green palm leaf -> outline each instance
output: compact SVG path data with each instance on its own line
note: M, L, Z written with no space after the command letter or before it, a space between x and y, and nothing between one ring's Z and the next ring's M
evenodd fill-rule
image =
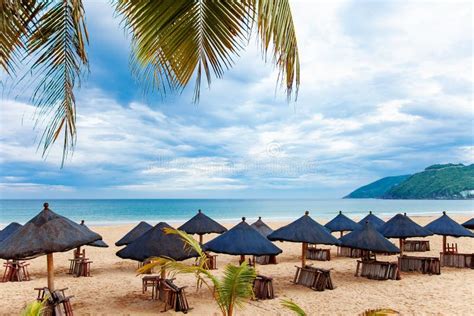
M28 52L33 58L33 80L37 85L32 98L34 104L40 108L40 114L52 116L42 136L41 141L43 145L43 155L62 134L63 138L63 164L69 150L74 146L76 135L76 102L73 88L80 84L80 78L83 70L88 64L85 45L88 41L88 37L85 25L83 4L80 0L64 0L53 3L44 13L39 20L28 41Z
M307 315L305 311L298 305L291 300L282 300L280 301L282 306L294 312L296 315L301 316L305 316Z
M38 14L44 6L44 3L34 0L0 0L0 67L7 73L12 75L24 56L25 40L30 33L31 27Z
M233 315L234 306L241 308L245 302L253 296L253 282L256 277L255 269L249 266L244 262L239 266L227 265L224 270L224 277L220 283L218 290L220 305L227 307L227 315Z
M194 76L195 84L194 101L199 99L202 76L210 85L212 76L219 78L234 64L234 58L250 39L253 24L257 23L264 54L273 46L273 60L280 70L280 79L285 82L288 95L291 95L294 83L298 87L300 81L298 51L290 8L287 0L271 1L267 0L239 1L222 1L206 0L190 1L186 0L164 1L118 0L116 7L117 12L123 16L125 24L132 34L133 49L132 68L136 76L144 83L146 90L155 88L164 93L168 90L182 90Z

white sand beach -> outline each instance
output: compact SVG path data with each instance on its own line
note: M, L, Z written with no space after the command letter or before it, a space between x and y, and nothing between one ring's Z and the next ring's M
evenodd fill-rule
M474 270L470 269L442 268L441 275L430 276L417 273L402 273L402 281L378 281L354 276L356 265L356 259L336 257L336 248L332 247L332 260L323 262L308 260L315 266L330 269L336 289L318 292L291 283L295 272L295 265L300 265L301 244L276 242L277 246L283 249L283 253L279 255L277 265L257 266L258 273L272 277L276 297L274 300L249 302L244 309L238 311L237 315L291 315L280 306L280 299L292 299L307 311L308 315L356 315L364 310L384 307L394 309L405 315L471 315L474 298ZM141 294L141 277L136 275L136 262L120 259L114 254L119 248L113 244L135 225L121 225L119 226L103 226L90 228L101 234L110 247L104 248L86 247L87 256L92 262L92 277L76 278L66 274L69 266L68 259L72 257L72 252L55 254L56 288L68 287L67 294L74 295L72 302L75 315L155 315L163 309L163 304L159 301L152 301L150 293ZM34 288L46 286L46 256L31 260L29 270L32 278L30 282L0 283L0 315L18 315L21 308L36 295ZM219 311L207 287L196 291L195 278L190 275L177 275L175 283L181 286L187 286L187 296L191 308L190 315L219 315ZM448 238L448 242L456 242L460 253L474 253L474 239L464 238ZM429 236L432 251L423 253L419 255L439 256L442 236ZM226 263L238 263L238 256L218 255L218 268L222 268ZM420 224L425 225L436 217L420 216L411 218ZM457 222L463 222L473 215L451 215ZM268 224L275 229L287 223L269 221ZM395 261L397 256L381 257L388 261ZM204 240L209 240L215 236L207 235ZM168 311L164 315L175 314L175 311ZM236 223L227 223L227 228Z

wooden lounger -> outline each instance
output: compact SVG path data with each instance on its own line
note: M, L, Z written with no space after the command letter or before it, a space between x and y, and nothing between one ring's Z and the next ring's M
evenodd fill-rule
M430 245L429 240L405 240L403 243L403 251L408 252L423 252L430 251Z
M440 258L441 266L445 267L468 268L474 269L474 254L460 253L440 253Z
M305 286L317 291L324 291L326 288L331 290L335 288L332 282L330 274L330 270L327 270L306 265L303 269L302 267L296 266L297 270L294 278L293 283Z
M430 257L408 256L404 255L398 258L400 271L407 272L414 272L412 271L420 272L424 274L428 274L430 275L435 274L440 275L440 259L436 257Z
M325 249L317 248L314 246L308 246L306 253L306 258L308 259L322 261L330 261L331 258L330 253L330 249Z
M400 280L398 265L396 262L387 262L372 260L368 261L364 260L357 260L357 266L355 275L356 277L360 276L365 277L369 279L382 280L386 280L390 279L395 280Z
M257 276L254 281L253 285L253 289L255 297L255 298L260 300L273 299L274 297L274 293L273 289L272 278L261 275L257 275Z

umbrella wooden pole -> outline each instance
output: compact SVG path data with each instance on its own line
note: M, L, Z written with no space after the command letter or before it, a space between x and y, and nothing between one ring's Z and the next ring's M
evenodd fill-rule
M445 253L446 253L446 248L447 238L444 234L443 239L442 252Z
M400 238L399 241L400 252L400 256L404 255L403 254L403 246L404 248L403 242L403 238Z
M51 293L52 292L54 291L54 269L53 254L51 253L49 253L45 256L47 256L47 277L48 287Z
M199 243L202 247L203 241L203 235L201 234L199 234Z
M343 231L340 231L340 237L343 237Z
M166 269L163 267L161 267L160 274L161 279L165 279L166 277Z
M245 263L245 255L240 255L240 259L239 262L241 265L244 261Z
M306 242L303 242L302 245L302 268L304 268L306 264L306 253L308 245Z

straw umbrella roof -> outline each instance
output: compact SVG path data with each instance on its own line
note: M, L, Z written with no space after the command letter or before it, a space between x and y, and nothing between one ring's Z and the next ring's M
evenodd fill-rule
M87 244L91 243L102 238L101 236L78 224L62 216L57 214L48 208L48 203L45 203L42 211L23 226L18 229L14 234L2 242L2 246L0 249L0 258L9 259L28 259L56 252L63 252Z
M255 222L250 225L250 226L256 230L265 237L266 237L273 232L273 229L272 229L260 219L262 218L260 216L259 219Z
M152 228L154 226L152 226L146 222L142 221L137 225L120 239L120 240L115 243L116 246L121 246L129 244Z
M8 225L2 230L0 232L0 242L4 240L12 234L19 228L23 226L19 223L13 222Z
M282 252L282 250L276 246L261 234L245 222L245 217L243 217L241 222L226 232L210 241L206 243L203 247L206 251L212 251L217 253L221 253L233 255L253 255L257 256L268 255L276 255Z
M408 216L401 214L397 214L388 221L381 227L380 231L385 237L390 238L399 238L420 237L424 237L429 236L434 234L427 229L419 225L412 220Z
M196 252L185 249L185 243L178 235L172 234L166 234L163 229L172 227L166 223L160 222L149 230L122 249L115 254L123 259L130 259L142 262L151 257L164 257L171 258L178 261L184 260L193 257L197 256Z
M374 227L374 228L380 231L381 227L385 224L385 221L384 221L372 213L372 211L370 211L368 215L358 222L359 225L364 225L368 220Z
M376 230L372 223L367 221L360 229L355 230L348 234L340 238L341 244L342 246L352 248L384 253L398 253L401 251L397 247Z
M227 230L226 228L206 215L199 209L197 214L177 229L184 231L189 234L196 234L200 235L212 233L216 233L220 234L226 232Z
M331 232L340 231L340 232L345 231L352 231L360 227L358 223L355 222L351 219L346 216L340 211L338 215L325 225L323 225L331 231Z
M309 216L309 212L305 212L305 215L291 223L276 230L274 232L267 236L267 238L273 241L282 241L299 242L316 244L339 245L340 241L330 234L330 232L323 226L318 223Z
M457 237L474 237L474 233L473 233L463 226L456 222L447 215L446 212L443 212L443 215L437 219L431 222L424 227L426 228L435 234L438 235Z
M96 241L95 241L91 243L87 244L87 246L90 246L104 248L108 248L109 246L101 239ZM86 224L85 226L84 220L81 221L81 226L82 226L88 229L89 229Z
M463 226L469 229L474 229L474 218L471 219L462 224L462 226Z

